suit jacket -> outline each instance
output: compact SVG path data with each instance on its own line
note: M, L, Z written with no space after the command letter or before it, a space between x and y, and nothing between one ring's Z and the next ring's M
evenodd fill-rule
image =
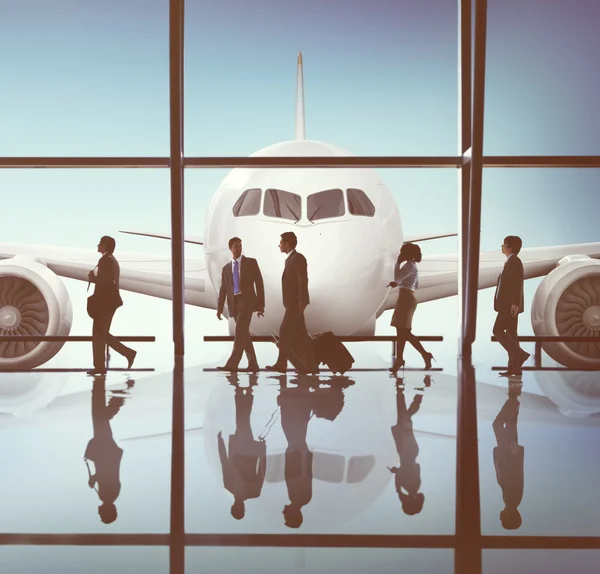
M264 282L256 259L242 256L240 266L240 288L244 304L250 307L254 311L265 308L265 303ZM222 270L221 282L218 299L218 312L222 313L226 301L228 310L230 316L234 317L235 310L232 262L229 260Z
M218 437L218 449L222 466L224 487L237 498L244 500L259 497L263 486L266 474L266 443L262 441L248 440L248 437L235 434L229 437L229 456L225 448L225 443L223 437Z
M100 306L104 309L115 309L119 307L123 304L120 294L119 284L120 272L120 267L114 255L106 253L100 259L98 263L98 275L91 281L95 284L94 295L98 300Z
M498 279L494 301L494 310L498 312L510 312L511 305L518 305L519 313L524 312L524 297L523 293L524 281L523 263L516 254L512 254L507 261L501 274Z
M310 304L308 285L307 260L301 253L294 251L287 258L282 276L282 286L283 304L285 308L296 308L302 304Z

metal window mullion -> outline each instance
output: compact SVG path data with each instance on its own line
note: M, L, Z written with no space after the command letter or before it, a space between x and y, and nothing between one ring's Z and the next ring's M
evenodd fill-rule
M183 120L183 67L184 15L184 0L169 0L170 138L171 214L172 296L174 358L172 402L171 481L170 506L170 574L182 574L185 569L185 477L184 365L184 225Z

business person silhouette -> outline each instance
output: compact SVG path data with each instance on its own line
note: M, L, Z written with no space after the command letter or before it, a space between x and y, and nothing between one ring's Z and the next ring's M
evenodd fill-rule
M399 287L399 294L391 321L391 325L395 327L397 332L397 354L395 362L390 371L395 373L406 364L403 356L405 345L407 341L422 355L425 363L425 370L431 369L431 362L434 358L432 354L426 351L420 342L412 333L412 319L417 306L415 291L418 287L418 273L417 262L421 262L422 256L419 245L408 243L404 243L401 248L394 270L394 280L387 285L392 288ZM402 262L406 262L402 268Z
M234 237L229 240L229 248L233 258L222 268L221 282L218 299L217 317L221 321L224 305L226 301L229 314L235 321L235 338L232 353L224 366L217 367L219 370L236 371L245 350L249 366L241 371L258 372L259 368L249 329L253 313L257 312L258 317L264 317L265 297L263 280L258 263L255 259L242 255L242 241L238 237Z
M279 246L280 251L287 254L285 266L282 276L282 294L285 313L279 330L279 354L275 365L267 366L267 370L285 372L287 368L289 354L293 350L300 349L306 368L299 371L304 374L319 372L313 345L306 328L304 312L310 301L308 286L307 260L301 253L296 251L297 237L293 232L286 232L281 235Z
M280 393L277 400L281 413L281 423L288 445L285 454L285 467L284 474L290 503L284 507L283 512L285 525L290 528L299 528L303 522L302 508L312 500L313 460L313 455L307 444L307 431L313 408L313 399L310 386L301 383L295 388L286 388L286 377L282 376L280 380Z
M524 280L523 265L518 255L522 246L522 239L517 236L507 236L502 245L502 253L507 257L503 270L499 275L494 300L494 310L498 313L493 329L493 334L508 353L508 370L499 374L503 376L518 376L522 374L522 364L531 356L521 348L518 341L518 315L524 311L524 298L523 294Z
M110 422L119 411L125 400L124 396L112 397L106 404L106 376L100 376L94 379L92 391L92 410L93 438L89 441L85 451L84 458L88 472L88 486L95 489L102 503L97 510L102 522L108 525L117 519L117 510L115 502L121 492L120 472L123 450L118 446L113 437ZM90 461L94 463L95 469L93 475L89 465ZM133 385L133 381L128 381L128 389Z
M87 373L93 376L106 374L106 348L107 344L113 349L128 360L128 369L132 368L137 352L124 345L109 333L111 324L116 310L123 305L119 289L120 267L114 255L116 243L113 237L103 235L97 246L98 252L102 254L98 262L96 276L93 270L88 273L89 282L95 284L94 292L92 298L92 304L88 304L88 309L93 319L92 340L94 369Z
M493 450L494 464L498 483L502 490L502 494L505 507L500 513L500 520L504 529L509 530L517 529L521 526L522 520L518 507L522 500L524 485L524 447L518 444L518 417L520 404L517 397L519 397L521 384L509 386L508 399L502 407L492 425L496 437L497 445Z
M394 474L396 490L405 514L412 515L420 513L423 507L425 498L423 493L419 492L421 485L420 465L416 462L419 452L419 448L414 434L412 418L418 411L424 395L416 393L409 408L407 410L403 387L403 379L398 378L396 385L397 424L391 428L400 462L399 466L388 469ZM424 385L428 386L429 381L425 380Z
M284 374L273 377L280 382L280 392L278 400L281 416L281 424L288 443L285 455L285 465L284 474L290 503L284 507L283 513L285 525L295 529L300 527L303 522L302 508L312 500L313 454L307 444L308 424L312 416L333 422L341 412L344 405L344 390L354 384L353 380L343 376L334 376L325 381L308 378L294 378L289 382L296 383L296 387L287 387L287 378Z
M266 470L266 443L264 439L255 440L251 426L251 414L254 400L252 387L257 384L257 375L250 375L250 387L240 388L238 377L234 375L229 375L228 380L235 388L236 426L235 433L229 437L228 453L220 431L217 436L219 455L222 467L224 487L234 496L234 502L231 508L231 514L235 519L240 520L245 516L245 504L246 500L259 497L264 483Z

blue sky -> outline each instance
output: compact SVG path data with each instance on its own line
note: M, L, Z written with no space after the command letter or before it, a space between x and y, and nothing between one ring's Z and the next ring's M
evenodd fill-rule
M358 155L454 155L457 149L457 13L455 0L340 0L295 2L227 0L215 2L189 0L186 4L185 57L185 150L187 155L249 155L261 147L293 137L296 54L304 53L307 138L334 143ZM0 156L75 155L168 155L168 2L164 0L45 1L25 0L1 6L0 49L7 56L0 61ZM586 0L548 0L540 11L539 0L489 0L485 145L486 154L599 154L597 91L600 79L595 60L600 44L596 28L600 7ZM124 228L169 229L169 174L163 170L0 170L0 193L4 199L2 241L93 247L100 235ZM497 249L506 234L520 234L526 247L598 240L599 170L485 170L481 248ZM406 233L457 230L457 171L389 169L380 172L396 198ZM124 333L135 316L138 330L159 334L162 342L145 359L170 358L170 303L128 294L125 308L116 315L115 327ZM207 204L227 170L193 170L186 174L186 232L202 235ZM456 298L421 306L415 317L416 333L442 333L452 344L456 338ZM195 337L224 330L208 312L187 307L189 361L200 362L208 355ZM496 363L504 357L488 339L493 321L490 291L481 292L477 353L483 363ZM66 281L77 310L73 335L90 329L84 309L85 291L81 283ZM120 237L118 249L169 252L169 242ZM452 239L424 245L426 253L455 251L456 242ZM454 346L450 343L437 352L452 370ZM529 281L526 290L526 305L530 303L538 281ZM521 318L521 332L532 332L527 312ZM387 314L380 322L381 332L389 330ZM60 354L71 360L78 347Z

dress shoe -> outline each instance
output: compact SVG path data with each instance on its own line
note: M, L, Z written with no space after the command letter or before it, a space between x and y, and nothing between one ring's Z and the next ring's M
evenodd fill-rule
M222 366L218 366L217 369L221 371L236 372L239 370L237 369L239 368L227 365L226 365Z
M502 372L499 373L499 376L505 377L509 377L511 373L510 367L509 370Z
M86 374L89 376L102 376L106 375L106 370L100 370L95 369L88 371Z
M269 366L265 367L267 371L274 371L284 373L287 371L286 366L282 365L276 363L276 364Z
M137 353L137 351L133 350L129 355L127 358L128 358L128 362L127 369L131 369L132 366L135 360Z

